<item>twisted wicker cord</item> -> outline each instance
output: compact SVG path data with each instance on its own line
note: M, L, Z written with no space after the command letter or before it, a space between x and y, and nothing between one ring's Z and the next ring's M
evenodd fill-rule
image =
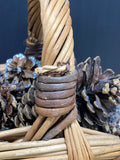
M70 15L69 2L68 0L52 0L48 3L46 2L47 4L45 8L42 6L45 6L45 1L41 0L41 11L43 7L43 11L41 17L43 17L42 21L43 31L43 40L44 46L43 44L42 59L42 66L45 65L57 65L58 62L69 62L70 64L71 71L74 72L74 61L75 61L73 49L74 45L73 37L72 22ZM45 11L46 9L46 13Z

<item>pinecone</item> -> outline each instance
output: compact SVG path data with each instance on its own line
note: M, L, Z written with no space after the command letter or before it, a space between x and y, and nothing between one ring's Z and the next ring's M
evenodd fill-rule
M22 54L18 54L14 56L13 55L13 59L8 59L6 64L5 73L5 83L8 83L10 88L10 93L11 91L12 95L15 95L17 102L21 102L21 99L23 95L27 92L31 85L33 81L36 77L37 76L34 71L35 68L39 66L40 66L40 62L38 61L33 57L26 57Z
M9 59L6 64L5 71L5 75L4 72L1 72L0 87L0 113L1 129L7 129L16 127L25 126L31 124L32 124L35 119L36 114L34 110L34 88L32 84L34 84L34 81L37 76L34 71L35 68L40 66L40 62L38 61L33 57L26 57L22 54L18 54L13 57L13 59Z
M91 58L88 58L85 62L81 62L77 67L78 71L78 80L77 93L76 100L77 98L78 115L78 119L80 123L82 126L102 131L109 132L111 131L107 122L108 118L110 112L114 112L116 111L116 107L115 106L119 105L120 101L119 96L120 95L119 90L120 88L119 83L120 75L114 76L114 72L110 69L105 70L102 74L102 68L100 65L101 60L99 56L98 56L93 59L93 63L91 62Z

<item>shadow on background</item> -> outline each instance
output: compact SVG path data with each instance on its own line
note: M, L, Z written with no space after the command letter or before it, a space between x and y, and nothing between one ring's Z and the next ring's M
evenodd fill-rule
M77 61L78 62L85 60L89 56L94 57L98 55L101 56L103 69L112 68L115 72L120 73L120 16L120 0L70 0L71 15L73 22L74 37L75 43L75 53ZM6 59L11 57L15 54L20 52L24 52L25 48L25 40L27 37L27 0L0 0L0 8L1 6L0 13L0 63L4 63Z

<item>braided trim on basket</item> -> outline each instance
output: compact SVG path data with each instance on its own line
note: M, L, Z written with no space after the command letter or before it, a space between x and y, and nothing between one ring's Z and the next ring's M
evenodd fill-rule
M39 67L35 69L35 73L40 75L43 74L52 73L52 72L56 73L60 74L58 73L65 72L67 69L67 65L65 64L61 66L54 66L46 65L42 67Z

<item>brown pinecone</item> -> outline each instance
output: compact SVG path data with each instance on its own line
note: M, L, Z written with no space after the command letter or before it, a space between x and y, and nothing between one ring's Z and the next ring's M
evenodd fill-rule
M100 65L101 60L99 56L98 56L94 58L93 63L91 62L91 58L88 58L85 62L81 62L81 63L77 65L78 72L78 76L77 97L78 117L80 124L85 127L92 128L98 130L110 132L110 130L109 126L107 122L108 118L108 114L111 112L115 112L116 110L116 106L120 103L119 94L120 96L119 90L120 88L119 83L120 75L114 76L114 72L110 69L105 70L102 74L102 68Z
M22 54L18 54L14 56L13 55L13 59L8 59L6 64L5 75L5 83L7 83L9 85L11 93L16 96L17 102L20 102L23 95L27 92L31 85L33 81L36 77L37 76L34 71L35 68L40 66L40 62L35 59L35 57L27 57Z
M3 72L0 73L1 74L0 85L0 110L1 120L0 118L1 124L1 129L12 128L16 127L25 126L33 123L34 120L36 115L34 111L34 96L34 88L32 84L37 76L34 71L35 68L40 66L40 62L33 57L27 57L22 54L17 54L19 55L15 55L12 59L7 60L6 66L5 69L5 73Z

